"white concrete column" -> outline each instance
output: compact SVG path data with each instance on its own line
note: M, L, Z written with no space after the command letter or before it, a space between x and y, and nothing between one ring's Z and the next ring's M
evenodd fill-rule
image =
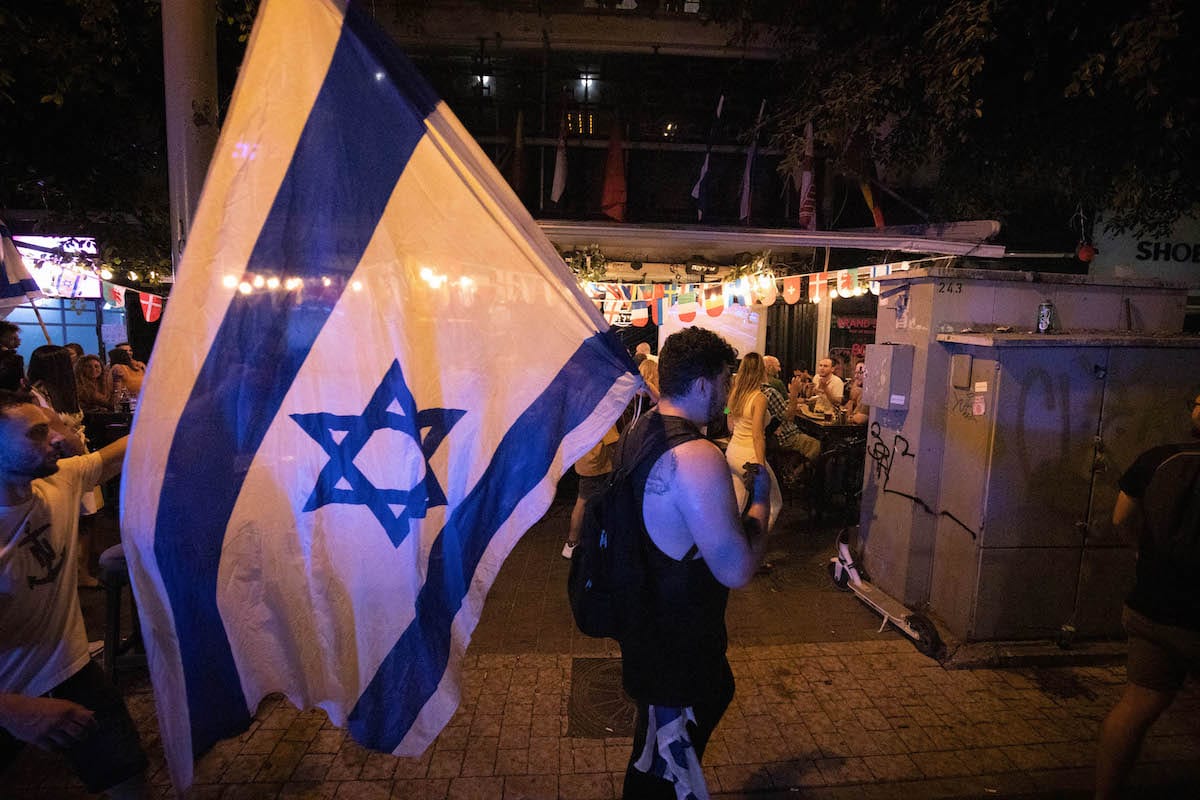
M210 0L162 0L165 106L173 264L177 268L198 202L219 131L217 91L215 3Z

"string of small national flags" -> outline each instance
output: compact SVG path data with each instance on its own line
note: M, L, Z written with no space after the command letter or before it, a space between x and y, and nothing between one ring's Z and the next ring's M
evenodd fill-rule
M921 261L903 261L832 271L778 277L766 272L717 283L682 283L660 284L613 282L584 282L581 287L611 325L641 327L651 322L660 326L668 309L674 307L681 322L692 322L700 312L716 318L731 306L772 305L781 298L789 305L805 300L816 304L825 298L858 296L879 293L879 278L910 268Z

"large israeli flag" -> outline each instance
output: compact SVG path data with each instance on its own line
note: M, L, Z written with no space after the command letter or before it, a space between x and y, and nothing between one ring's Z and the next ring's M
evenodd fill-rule
M514 194L447 108L362 10L329 0L271 0L263 4L149 368L125 468L122 525L150 660L164 744L176 789L191 785L193 753L244 729L263 695L281 690L299 707L319 706L368 747L403 755L419 755L448 721L457 705L459 665L493 579L517 539L549 508L558 476L608 430L637 387L631 363Z

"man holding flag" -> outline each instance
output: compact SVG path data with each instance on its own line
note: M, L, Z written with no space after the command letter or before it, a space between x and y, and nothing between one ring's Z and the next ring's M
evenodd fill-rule
M278 691L302 708L320 707L362 745L399 755L420 755L458 706L460 664L493 578L518 539L550 506L558 477L608 431L641 383L625 353L504 179L414 68L357 3L268 1L262 4L155 348L172 355L150 363L127 458L122 526L150 662L167 760L177 791L191 784L193 754L246 729L261 698ZM538 286L544 292L504 292L507 286ZM476 291L490 293L490 304L474 303Z
M142 777L147 765L136 730L119 692L91 659L76 587L75 571L80 499L85 491L119 474L126 443L123 438L94 453L59 461L64 437L51 425L46 411L33 404L31 396L0 391L0 770L5 769L24 743L62 752L89 792L107 791L112 798L148 797Z

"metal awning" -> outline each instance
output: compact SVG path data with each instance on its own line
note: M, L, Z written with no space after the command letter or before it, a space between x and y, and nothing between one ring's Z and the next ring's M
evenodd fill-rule
M560 252L581 249L597 244L609 262L642 262L644 266L640 276L651 281L658 277L650 267L686 264L699 259L715 265L733 266L739 254L768 251L786 262L790 259L810 261L814 249L851 249L930 256L968 256L982 258L1002 258L1006 252L1003 246L983 242L918 236L887 232L841 231L810 231L790 229L635 224L584 221L539 220L538 224Z

